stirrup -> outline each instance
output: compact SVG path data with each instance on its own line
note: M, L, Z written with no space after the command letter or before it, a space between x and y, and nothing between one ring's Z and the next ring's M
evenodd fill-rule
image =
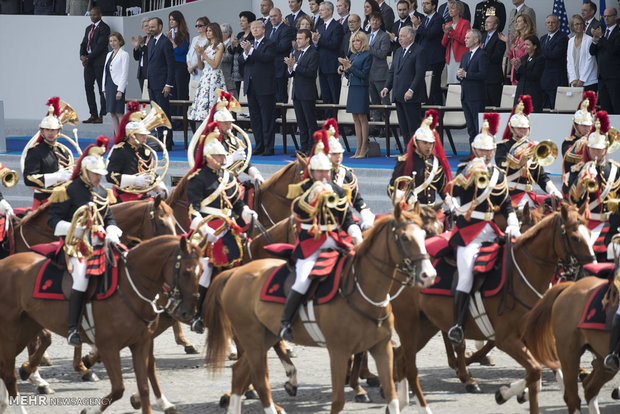
M283 324L282 322L281 328L279 333L279 337L284 340L288 341L292 341L293 340L293 336L292 329L290 323L288 323L284 322Z
M604 364L605 368L611 371L615 372L619 370L620 366L620 360L619 356L615 353L611 353L606 356L604 360Z
M195 332L199 334L203 334L204 332L204 326L203 322L202 317L197 315L192 319L190 327L191 331Z
M82 344L81 338L78 331L74 328L69 331L67 339L69 345L76 347L81 346Z
M461 326L459 325L455 325L448 331L447 335L451 342L455 345L459 345L463 342L464 336L463 330Z

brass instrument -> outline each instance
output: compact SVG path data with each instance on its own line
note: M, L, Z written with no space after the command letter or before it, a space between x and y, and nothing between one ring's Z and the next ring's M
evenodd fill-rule
M550 165L554 162L558 155L558 148L556 144L549 140L539 142L532 150L530 157L534 159L540 165L544 167Z
M599 190L599 186L596 180L591 178L585 178L580 181L584 189L589 193L594 193Z
M246 170L250 162L252 154L252 145L247 133L236 124L232 123L232 128L240 134L241 139L230 132L227 133L228 137L227 141L228 151L228 155L231 155L240 148L246 150L246 156L245 160L241 160L235 161L225 168L235 176L238 176L242 171ZM193 168L195 161L195 155L196 147L203 132L206 127L207 120L205 120L196 131L188 146L187 156L190 169Z
M413 191L414 187L414 178L410 176L402 176L397 178L394 182L393 186L388 186L388 194L390 197L394 206L403 200L407 200ZM397 193L399 190L404 192L402 197L397 197ZM402 187L405 189L401 190L401 188Z
M320 194L320 199L319 203L321 203L325 206L329 208L335 208L338 204L339 197L333 192L331 191L325 191Z
M9 169L0 162L0 178L4 186L8 188L14 187L17 183L19 179L17 172Z
M611 127L607 133L608 145L607 153L612 153L616 151L620 148L620 135L619 131L615 128Z
M100 214L92 201L87 204L83 205L76 210L74 214L69 228L65 237L64 247L65 253L69 256L87 260L93 253L93 247L89 239L92 231L97 231L94 228L94 223L101 222L96 220L96 216ZM75 229L79 226L85 229L83 234L79 238L75 234Z
M488 185L490 180L489 179L488 173L484 172L475 172L474 175L474 183L478 189L485 189Z
M77 114L69 104L62 100L59 100L59 114L58 119L61 124L69 124L75 126L79 125L79 120Z

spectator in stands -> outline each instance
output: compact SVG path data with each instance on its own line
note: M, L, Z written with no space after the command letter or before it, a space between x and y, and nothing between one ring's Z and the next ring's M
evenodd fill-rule
M347 99L346 109L347 113L351 113L354 119L357 142L355 154L350 158L366 158L368 150L369 122L368 124L369 98L369 77L373 58L371 55L367 36L363 31L359 31L351 36L351 57L338 58L340 65L338 68L338 73L343 73L348 80L349 88ZM371 21L375 20L379 22L381 13L372 16Z
M598 84L599 96L598 100L602 110L606 110L610 114L620 114L620 30L617 24L617 12L615 8L611 7L605 9L603 17L607 28L603 34L602 28L599 27L592 30L593 43L590 47L590 54L598 58Z
M413 134L420 125L421 113L421 104L425 98L425 87L424 78L427 65L425 61L426 53L420 45L414 45L415 32L412 26L404 26L399 33L399 42L402 47L395 51L384 89L380 92L383 98L392 90L392 100L396 105L399 127L406 147Z
M338 21L341 25L345 33L349 31L348 24L348 19L350 14L351 0L337 0L336 7L337 12L340 17Z
M597 60L588 52L592 43L592 37L584 33L585 21L581 15L576 14L571 17L570 22L570 30L575 35L568 40L567 61L567 69L569 85L575 87L582 87L586 90L597 91L598 82L597 75L598 71Z
M509 60L511 67L511 73L510 78L513 85L517 85L517 80L514 75L516 69L515 66L519 64L521 58L526 54L524 46L524 41L527 36L536 36L536 29L529 15L521 14L515 20L515 38L510 42L508 38L502 33L498 34L501 40L507 43L507 51L506 55Z
M423 0L422 5L426 16L423 21L414 16L412 20L413 27L418 43L424 51L425 58L424 59L427 65L425 71L432 71L431 91L427 102L434 105L443 105L443 96L441 88L441 78L445 63L445 50L441 43L443 36L443 20L437 12L437 0ZM419 121L411 133L412 135L419 125ZM410 136L406 139L409 140Z
M270 23L269 13L274 6L274 4L272 0L261 0L260 6L260 10L261 16L258 20L261 20L265 24L266 30Z
M532 8L525 5L525 0L511 0L515 8L511 10L508 23L508 36L509 42L512 42L516 34L515 24L515 20L518 15L525 14L529 15L533 23L534 27L536 26L536 16L535 12Z
M384 25L382 30L386 31L386 28L390 28L394 22L395 18L394 12L391 6L387 4L387 2L383 0L378 0L377 2L380 8L383 20Z
M308 4L309 6L310 11L310 15L313 21L313 27L315 28L319 26L322 22L321 18L319 14L319 7L323 0L309 0Z
M375 0L366 0L364 3L364 13L365 17L362 25L363 31L370 34L370 17L372 13L377 13L381 14L381 10L378 4ZM385 27L383 24L381 29L385 31Z
M461 57L468 50L465 44L465 38L466 34L470 29L470 22L462 18L464 7L462 2L457 1L449 4L449 13L451 21L443 25L443 36L441 44L446 48L445 56L445 60L447 67L447 84L454 84L458 83L456 73L460 65Z
M147 76L148 54L148 50L147 45L150 39L149 30L149 18L144 18L142 21L142 30L145 35L144 37L140 35L137 38L133 36L131 37L131 41L134 48L133 51L133 56L136 61L138 61L138 69L137 76L141 92L144 90L144 82Z
M568 86L568 81L566 68L568 39L563 33L559 31L560 22L557 16L551 14L547 16L545 23L547 33L540 38L541 50L545 58L545 66L542 77L541 82L542 87L545 93L544 108L554 108L556 95L558 86Z
M182 13L177 10L173 10L169 15L169 29L165 34L171 42L173 46L174 57L175 61L174 66L174 74L175 82L173 91L173 95L175 99L185 100L189 99L189 81L190 77L187 68L187 61L186 57L189 49L189 35L186 21ZM175 115L181 115L180 108L176 108Z
M308 15L304 15L298 19L296 28L297 32L304 29L309 31L312 32L314 28L313 23L313 19L312 17ZM292 43L292 48L296 51L298 47L298 43L295 39ZM311 41L311 47L315 47L313 43Z
M392 45L392 51L396 50L399 47L398 42L398 34L401 28L405 26L412 26L410 15L409 17L410 4L408 0L399 0L397 4L397 9L398 19L393 23L391 28L386 31L390 38ZM416 5L417 8L417 2Z
M111 16L115 15L116 11L117 0L97 0L96 3L97 5L100 9L103 16Z
M88 9L89 0L67 0L66 7L65 11L67 15L76 16L85 16L86 12Z
M452 20L451 19L448 6L452 3L460 0L448 0L440 6L437 10L438 13L442 18L445 24ZM471 22L471 13L468 4L461 1L464 7L464 11L462 17L463 18Z
M506 50L506 43L499 39L497 28L499 19L495 16L489 16L485 21L485 27L486 31L483 35L484 42L482 46L486 53L489 61L488 72L485 84L486 94L486 100L485 105L490 106L500 106L502 92L504 81L503 58Z
M54 0L35 0L33 1L34 9L34 15L50 15L54 14Z
M243 81L243 69L239 63L239 56L243 53L243 49L241 48L240 43L246 40L253 43L254 39L250 29L252 22L256 20L256 17L254 13L250 11L243 11L239 13L239 21L241 32L231 39L231 51L235 56L233 63L233 79L235 83L236 96L239 96L241 82Z
M279 8L271 8L270 13L271 30L266 33L267 37L275 44L275 57L274 61L276 81L276 102L285 104L288 100L288 75L286 72L286 65L283 61L284 57L290 56L291 44L296 38L294 29L283 22L281 11Z
M503 32L506 22L506 12L504 4L498 0L484 0L476 4L474 21L472 27L480 31L480 32L484 31L484 22L487 17L493 15L498 17L499 20L498 31Z
M129 54L122 48L125 43L123 36L117 32L112 32L109 37L109 43L112 51L107 54L104 66L103 89L107 107L107 112L110 113L113 122L114 132L114 136L117 132L120 121L125 111L125 93L128 79L129 65Z
M230 92L234 95L235 91L235 86L234 82L232 78L232 72L234 56L230 51L230 46L232 33L232 29L231 24L225 23L220 26L222 32L224 48L224 51L221 64L221 68L224 76L225 84L226 85L225 89Z
M470 50L462 56L460 67L457 72L457 77L461 83L461 101L466 121L470 145L479 131L478 113L484 111L484 105L486 97L485 88L485 83L488 72L488 58L485 51L481 48L482 34L476 29L470 29L467 33L465 39L465 46Z
M585 22L585 34L592 36L592 30L600 26L600 22L595 17L597 10L597 6L594 2L590 1L584 1L581 10L581 14Z
M288 0L289 10L290 8L291 13L286 16L287 24L296 31L296 27L299 19L307 14L301 10L303 0Z
M344 33L338 21L333 19L334 8L333 3L329 1L325 1L319 6L319 10L321 18L321 24L316 28L316 32L312 34L312 39L319 52L319 77L321 92L321 96L324 103L333 104L337 104L339 100L341 81L338 72L338 62L337 60L340 50ZM326 111L326 119L330 116Z
M381 98L380 93L384 86L389 68L387 61L387 56L390 55L392 50L389 37L386 32L380 29L382 22L382 16L379 12L371 15L371 32L367 37L369 45L369 52L372 58L372 64L369 77L369 89L371 102L376 105L380 104L389 105L389 97ZM374 121L383 121L382 111L374 111L373 117Z
M105 99L102 88L102 83L105 59L108 49L110 30L109 26L101 20L101 10L97 7L93 7L90 11L90 19L92 24L86 27L85 32L80 48L80 59L84 68L84 79L86 96L91 117L84 121L84 123L102 123L102 118L106 113L106 106ZM94 90L95 80L97 83L100 99L101 112L98 113Z
M515 77L518 81L514 104L517 105L518 99L521 95L530 95L532 99L533 112L542 112L544 97L545 94L541 86L541 81L545 65L545 58L541 50L539 39L534 35L525 37L524 46L526 53L520 60L515 69Z
M193 38L192 39L187 55L187 70L190 77L188 91L189 99L194 99L198 85L202 76L202 65L198 64L202 59L200 57L209 41L206 34L207 28L211 21L205 16L197 18L195 25L198 35Z
M350 48L350 39L352 34L356 33L361 29L361 25L362 21L360 16L356 14L351 14L348 19L348 26L349 30L344 34L340 53L339 54L340 57L349 57L351 53Z

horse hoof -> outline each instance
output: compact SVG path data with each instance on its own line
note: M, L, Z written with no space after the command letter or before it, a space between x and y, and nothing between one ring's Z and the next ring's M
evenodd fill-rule
M496 391L495 396L496 403L500 405L505 403L508 400L504 399L504 398L500 391Z
M220 399L219 403L219 407L225 409L227 409L229 405L230 400L230 396L228 395L223 395Z
M619 400L620 398L620 388L616 388L612 391L611 398L615 400Z
M54 394L55 392L49 385L46 385L42 386L38 386L37 388L37 392L40 394Z
M30 374L21 366L19 369L19 373L21 380L25 381L29 378Z
M525 392L517 396L517 401L519 404L523 404L523 403L527 402L526 394Z
M491 356L484 356L480 361L480 365L483 366L495 366L495 363Z
M467 393L478 394L482 393L482 391L478 384L477 383L473 383L471 384L466 384L465 388Z
M132 394L130 398L130 402L133 408L137 410L141 408L141 403L140 398L138 394Z
M49 366L49 367L53 366L53 363L49 357L50 356L44 355L41 360L39 365L42 366Z
M365 394L361 394L355 395L355 402L360 403L370 403L371 401L368 395L369 394L363 393Z
M199 352L194 345L186 345L184 348L185 353L189 355L199 354Z
M287 381L284 386L285 389L288 395L293 397L297 395L297 386L292 385L289 381Z
M164 410L164 414L180 414L180 411L178 410L174 407L169 407L168 409Z
M87 354L81 358L82 362L87 369L91 368L93 365L93 364Z
M254 389L250 389L244 393L245 398L250 400L254 400L259 399L259 395L258 394Z
M298 356L295 351L291 349L287 349L287 356L290 358L297 358Z
M99 381L99 379L97 375L93 372L92 371L87 373L82 376L82 381L87 382L95 382Z
M370 377L366 379L366 382L369 387L378 387L380 386L380 382L378 377L376 376L372 377Z

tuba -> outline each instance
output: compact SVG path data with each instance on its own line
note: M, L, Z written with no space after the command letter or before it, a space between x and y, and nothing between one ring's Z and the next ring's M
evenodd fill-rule
M74 214L69 228L65 237L64 247L65 253L69 256L81 259L87 259L91 257L93 253L93 247L91 241L89 240L94 223L98 222L95 217L100 214L92 201L87 204L83 205L76 210ZM75 236L75 231L78 226L84 229L84 233L79 237Z
M17 172L9 169L0 162L0 178L4 186L8 188L14 187L17 183L19 179Z
M546 140L539 143L532 149L530 157L534 159L538 164L544 167L550 165L554 162L558 155L558 148L556 144L550 140Z

